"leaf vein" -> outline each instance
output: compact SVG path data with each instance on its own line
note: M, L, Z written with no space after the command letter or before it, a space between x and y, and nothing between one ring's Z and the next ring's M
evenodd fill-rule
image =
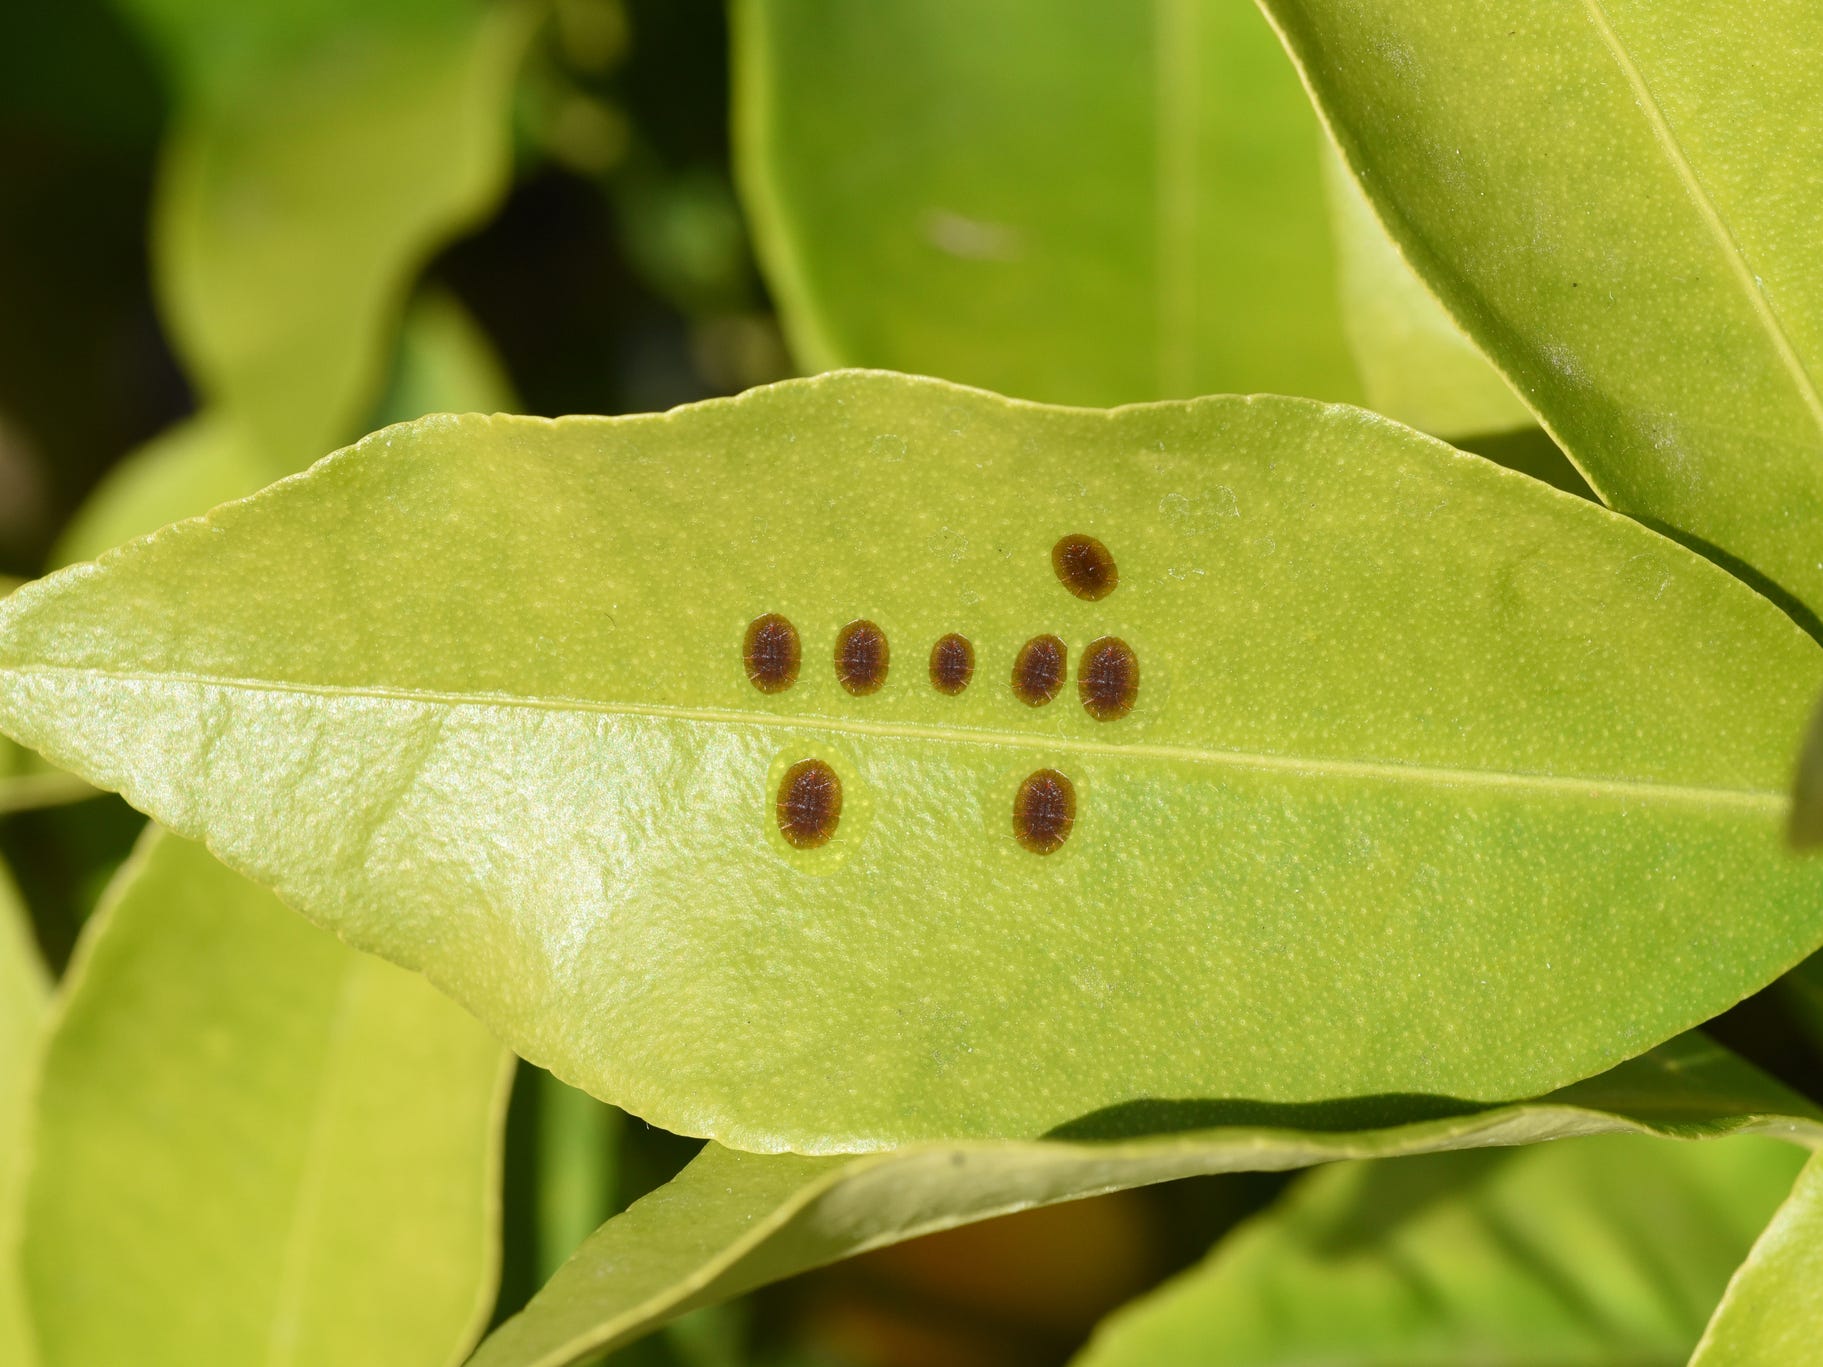
M1744 250L1717 210L1676 137L1663 110L1638 67L1617 36L1601 0L1581 0L1589 18L1629 86L1654 135L1741 286L1759 322L1796 385L1799 396L1819 429L1823 429L1823 397L1745 256Z
M394 686L308 683L183 673L115 670L41 663L0 669L0 677L34 675L76 675L128 683L176 685L223 690L401 702L433 706L489 707L643 717L709 724L771 727L895 739L1201 764L1312 777L1359 778L1450 787L1489 787L1718 806L1783 815L1788 801L1785 791L1669 782L1652 779L1447 766L1380 759L1343 759L1161 744L1121 743L1052 735L1024 735L996 730L784 715L738 710L559 697L425 690Z

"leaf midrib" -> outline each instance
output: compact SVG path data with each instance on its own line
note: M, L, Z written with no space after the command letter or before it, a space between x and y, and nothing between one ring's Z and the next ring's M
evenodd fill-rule
M1680 145L1661 106L1632 57L1613 28L1602 0L1582 0L1583 7L1599 38L1621 72L1653 134L1744 293L1815 425L1823 431L1823 397L1745 256L1744 251L1712 201Z
M1788 798L1783 791L1666 783L1651 780L1440 766L1390 761L1291 756L1247 751L1108 742L1061 736L1027 736L1012 732L814 717L803 718L759 712L560 697L426 690L384 685L339 685L187 673L119 670L67 665L37 664L0 667L0 677L45 674L108 679L125 683L167 684L312 697L364 699L454 707L491 707L646 717L707 724L763 726L885 738L1201 764L1314 777L1359 778L1440 786L1499 788L1719 806L1782 815Z

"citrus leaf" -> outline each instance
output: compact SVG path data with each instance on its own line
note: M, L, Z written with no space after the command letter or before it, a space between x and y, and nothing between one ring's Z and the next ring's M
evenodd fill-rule
M485 1322L495 1279L499 1136L510 1060L485 1030L417 977L343 946L190 844L153 830L125 868L83 938L45 1052L26 1209L25 1276L45 1367L98 1362L436 1365L459 1359Z
M18 1257L19 1217L23 1172L23 1145L28 1132L29 1090L38 1053L41 1028L49 998L49 981L27 912L9 872L0 865L0 1362L29 1367L37 1361L23 1294Z
M935 374L1045 401L1102 404L1259 389L1351 400L1360 394L1343 333L1319 164L1322 135L1272 34L1251 5L1180 0L1132 6L1029 0L973 8L894 0L857 7L838 0L748 0L734 6L737 166L756 241L797 359L812 369L868 364Z
M1823 1158L1813 1155L1791 1192L1733 1278L1691 1361L1691 1367L1805 1367L1814 1362L1823 1322Z
M1809 0L1777 0L1747 13L1723 0L1665 6L1634 0L1263 0L1346 157L1407 258L1520 393L1606 501L1746 564L1815 615L1823 606L1823 567L1813 531L1823 517L1823 276L1814 269L1823 191L1802 114L1823 104L1823 45Z
M871 1248L1025 1208L1199 1174L1294 1168L1333 1160L1528 1143L1603 1133L1647 1134L1692 1139L1758 1132L1814 1145L1823 1135L1811 1105L1706 1039L1691 1035L1551 1097L1468 1116L1355 1133L1246 1126L1099 1144L1058 1142L934 1145L850 1158L744 1154L712 1144L674 1181L604 1225L524 1310L485 1340L471 1367L565 1367L653 1330L672 1316Z
M1220 1243L1207 1261L1106 1320L1076 1362L1079 1367L1278 1367L1319 1362L1329 1367L1375 1367L1390 1363L1451 1367L1485 1364L1569 1367L1622 1362L1642 1367L1682 1367L1733 1271L1803 1165L1803 1152L1767 1139L1740 1138L1694 1145L1616 1134L1509 1152L1487 1150L1339 1165L1309 1176L1266 1212Z
M1213 399L1105 412L1038 408L933 381L858 372L784 384L658 416L611 419L440 418L387 430L259 495L19 590L0 610L0 725L212 849L354 943L424 971L536 1064L665 1128L760 1150L847 1151L943 1137L1031 1138L1090 1113L1143 1131L1181 1098L1256 1120L1338 1103L1363 1125L1530 1094L1600 1070L1708 1017L1780 974L1823 940L1823 869L1782 852L1785 772L1823 657L1775 608L1711 564L1634 523L1359 411L1285 399ZM932 645L951 632L968 638L979 668L960 694L932 687ZM795 622L802 668L781 692L786 655L748 642L773 613ZM1100 666L1081 690L1084 648L1104 640Z

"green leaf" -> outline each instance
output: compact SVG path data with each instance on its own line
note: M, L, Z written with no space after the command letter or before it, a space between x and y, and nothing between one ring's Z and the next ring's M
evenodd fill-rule
M907 0L858 6L838 0L748 0L734 7L738 169L759 249L798 361L811 368L869 364L936 374L1044 401L1100 405L1228 391L1273 390L1344 400L1359 396L1339 313L1318 157L1322 136L1270 31L1250 5L1176 0L1148 6L1026 0L983 6L938 6Z
M1149 1129L1179 1099L1231 1102L1218 1119L1285 1120L1340 1101L1352 1124L1384 1123L1537 1092L1598 1071L1712 1015L1786 970L1823 940L1823 865L1788 859L1780 841L1786 771L1823 656L1779 611L1713 565L1634 523L1365 413L1298 400L1221 398L1104 413L1023 405L937 382L858 372L784 384L662 415L614 419L437 418L383 432L271 490L20 590L0 610L0 726L212 849L353 943L424 971L536 1064L665 1128L760 1150L848 1151L934 1138L1032 1137L1106 1107L1102 1128ZM1104 634L1131 642L1143 681L1131 716L1098 722L1069 690L1036 708L1010 688L1016 653L1054 632L1073 660ZM794 850L776 820L782 778L806 758L827 763L845 791L836 840ZM1049 769L1076 786L1076 824L1055 854L1034 854L1014 837L1013 800L1024 778ZM747 626L766 612L795 621L804 659L794 688L762 694L742 668ZM850 697L831 667L838 627L863 616L880 625L893 655L882 691ZM1053 545L1072 532L1100 537L1118 566L1113 596L1084 602L1057 581ZM927 656L946 631L976 643L976 680L956 697L930 686Z
M1609 1363L1682 1367L1736 1266L1804 1163L1802 1151L1766 1139L1744 1138L1693 1146L1623 1134L1504 1152L1491 1150L1338 1165L1307 1177L1270 1210L1222 1242L1206 1262L1110 1318L1075 1362L1081 1367L1246 1367L1511 1364L1556 1367Z
M188 843L151 831L85 932L46 1051L26 1212L25 1271L45 1367L84 1364L321 1363L432 1367L458 1359L484 1323L494 1287L500 1126L509 1071L504 1051L481 1027L415 976L344 947Z
M289 473L345 437L373 400L409 281L434 248L494 203L509 172L508 98L530 28L528 5L448 4L438 24L424 22L425 0L410 0L406 15L335 32L336 41L304 43L270 54L232 101L191 101L180 114L165 155L155 207L154 244L162 314L204 399L244 428L267 479ZM297 10L282 5L270 11L276 24ZM216 32L213 24L197 23L196 37Z
M1629 0L1487 4L1477 0L1264 0L1348 160L1408 259L1517 389L1608 503L1738 559L1815 614L1823 605L1823 567L1814 530L1823 518L1823 275L1814 270L1823 188L1801 119L1823 103L1823 51L1809 0L1777 0L1748 12L1724 0L1665 5Z
M1099 1144L1058 1142L918 1146L850 1159L745 1154L711 1145L677 1179L603 1226L527 1307L484 1342L471 1367L563 1367L647 1333L672 1316L871 1248L1026 1208L1192 1175L1245 1170L1283 1170L1334 1160L1516 1144L1614 1132L1696 1139L1744 1133L1779 1135L1813 1145L1823 1136L1812 1106L1708 1040L1692 1034L1552 1097L1463 1117L1356 1133L1239 1127Z
M18 1262L19 1219L23 1174L23 1146L28 1130L30 1084L38 1053L41 1027L49 997L49 983L26 909L8 871L0 864L0 1362L26 1367L36 1362Z
M1106 1106L1183 1097L1284 1105L1354 1098L1358 1122L1528 1094L1601 1070L1752 993L1823 940L1823 868L1782 855L1785 768L1819 670L1818 647L1741 583L1646 529L1364 413L1288 399L1217 399L1109 413L1046 409L898 375L843 374L630 419L434 419L376 434L308 475L17 592L0 612L0 725L210 848L358 946L425 971L537 1064L666 1128L755 1149L849 1150L938 1137L1031 1137ZM1058 632L1072 658L1105 633L1133 643L1144 684L1134 714L1097 723L1075 694L1032 708L1009 689L1015 652L1040 632ZM779 780L804 757L826 760L847 790L839 838L823 849L790 849L777 826ZM1047 768L1077 784L1077 827L1054 856L1014 840L1014 789ZM758 694L741 667L747 622L784 611L802 637L802 679L785 693ZM844 694L829 662L837 628L863 615L882 625L898 656L881 694ZM1051 570L1056 538L1087 529L1109 545L1124 576L1112 599L1079 601ZM944 631L965 631L980 651L978 681L957 697L930 688L925 658Z
M1789 1196L1734 1277L1691 1362L1690 1367L1808 1367L1815 1362L1823 1316L1823 1157L1813 1155Z

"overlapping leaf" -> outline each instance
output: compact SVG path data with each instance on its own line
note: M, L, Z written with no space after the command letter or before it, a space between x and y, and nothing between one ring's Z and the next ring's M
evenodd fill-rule
M650 1331L672 1316L867 1249L1027 1207L1202 1173L1291 1168L1333 1160L1530 1143L1607 1133L1707 1138L1751 1132L1815 1144L1822 1135L1812 1106L1703 1038L1689 1035L1593 1080L1535 1102L1453 1119L1357 1133L1241 1127L1101 1144L1051 1142L917 1147L848 1159L742 1154L712 1144L676 1180L602 1227L525 1310L482 1344L472 1367L566 1367ZM1738 1240L1744 1249L1754 1226L1748 1220Z
M1105 413L1035 407L929 381L860 372L792 383L651 418L430 420L380 433L300 478L22 590L0 611L0 720L16 736L210 846L355 943L425 971L538 1064L661 1125L754 1148L841 1151L933 1138L1034 1136L1095 1111L1099 1128L1153 1129L1160 1115L1285 1120L1323 1102L1366 1124L1526 1094L1597 1071L1713 1014L1784 970L1823 940L1823 868L1783 856L1785 772L1823 657L1778 611L1709 563L1631 522L1357 411L1292 400L1215 399ZM1022 642L1054 632L1073 661L1099 636L1130 641L1142 680L1131 716L1097 721L1070 690L1033 708L1009 684ZM846 787L838 838L821 850L793 850L776 821L781 776L806 756L825 761ZM1035 855L1014 838L1014 790L1044 768L1076 786L1076 824L1057 854ZM804 657L795 688L761 694L742 668L747 624L770 611L795 621ZM873 620L894 652L884 688L851 697L830 663L839 626ZM1099 536L1119 564L1112 597L1079 600L1052 573L1053 544L1070 532ZM976 643L976 681L953 698L931 687L925 657L952 630Z
M1724 0L1667 5L1628 0L1264 0L1345 154L1407 257L1543 420L1607 502L1742 561L1815 614L1823 609L1823 567L1814 531L1823 519L1823 276L1815 270L1823 194L1806 118L1823 103L1823 33L1809 0L1779 0L1744 13Z
M341 945L190 844L153 831L128 865L80 947L47 1047L37 1102L26 1213L25 1270L33 1319L45 1367L111 1362L182 1365L247 1362L436 1367L461 1356L485 1319L495 1280L499 1125L508 1073L504 1053L486 1031L418 978Z
M1537 1146L1515 1152L1467 1152L1335 1166L1307 1178L1272 1209L1222 1242L1206 1262L1108 1320L1077 1362L1082 1367L1247 1367L1510 1364L1532 1367L1583 1367L1624 1362L1642 1367L1683 1367L1730 1276L1803 1164L1803 1151L1765 1139L1744 1138L1694 1146L1619 1135Z

